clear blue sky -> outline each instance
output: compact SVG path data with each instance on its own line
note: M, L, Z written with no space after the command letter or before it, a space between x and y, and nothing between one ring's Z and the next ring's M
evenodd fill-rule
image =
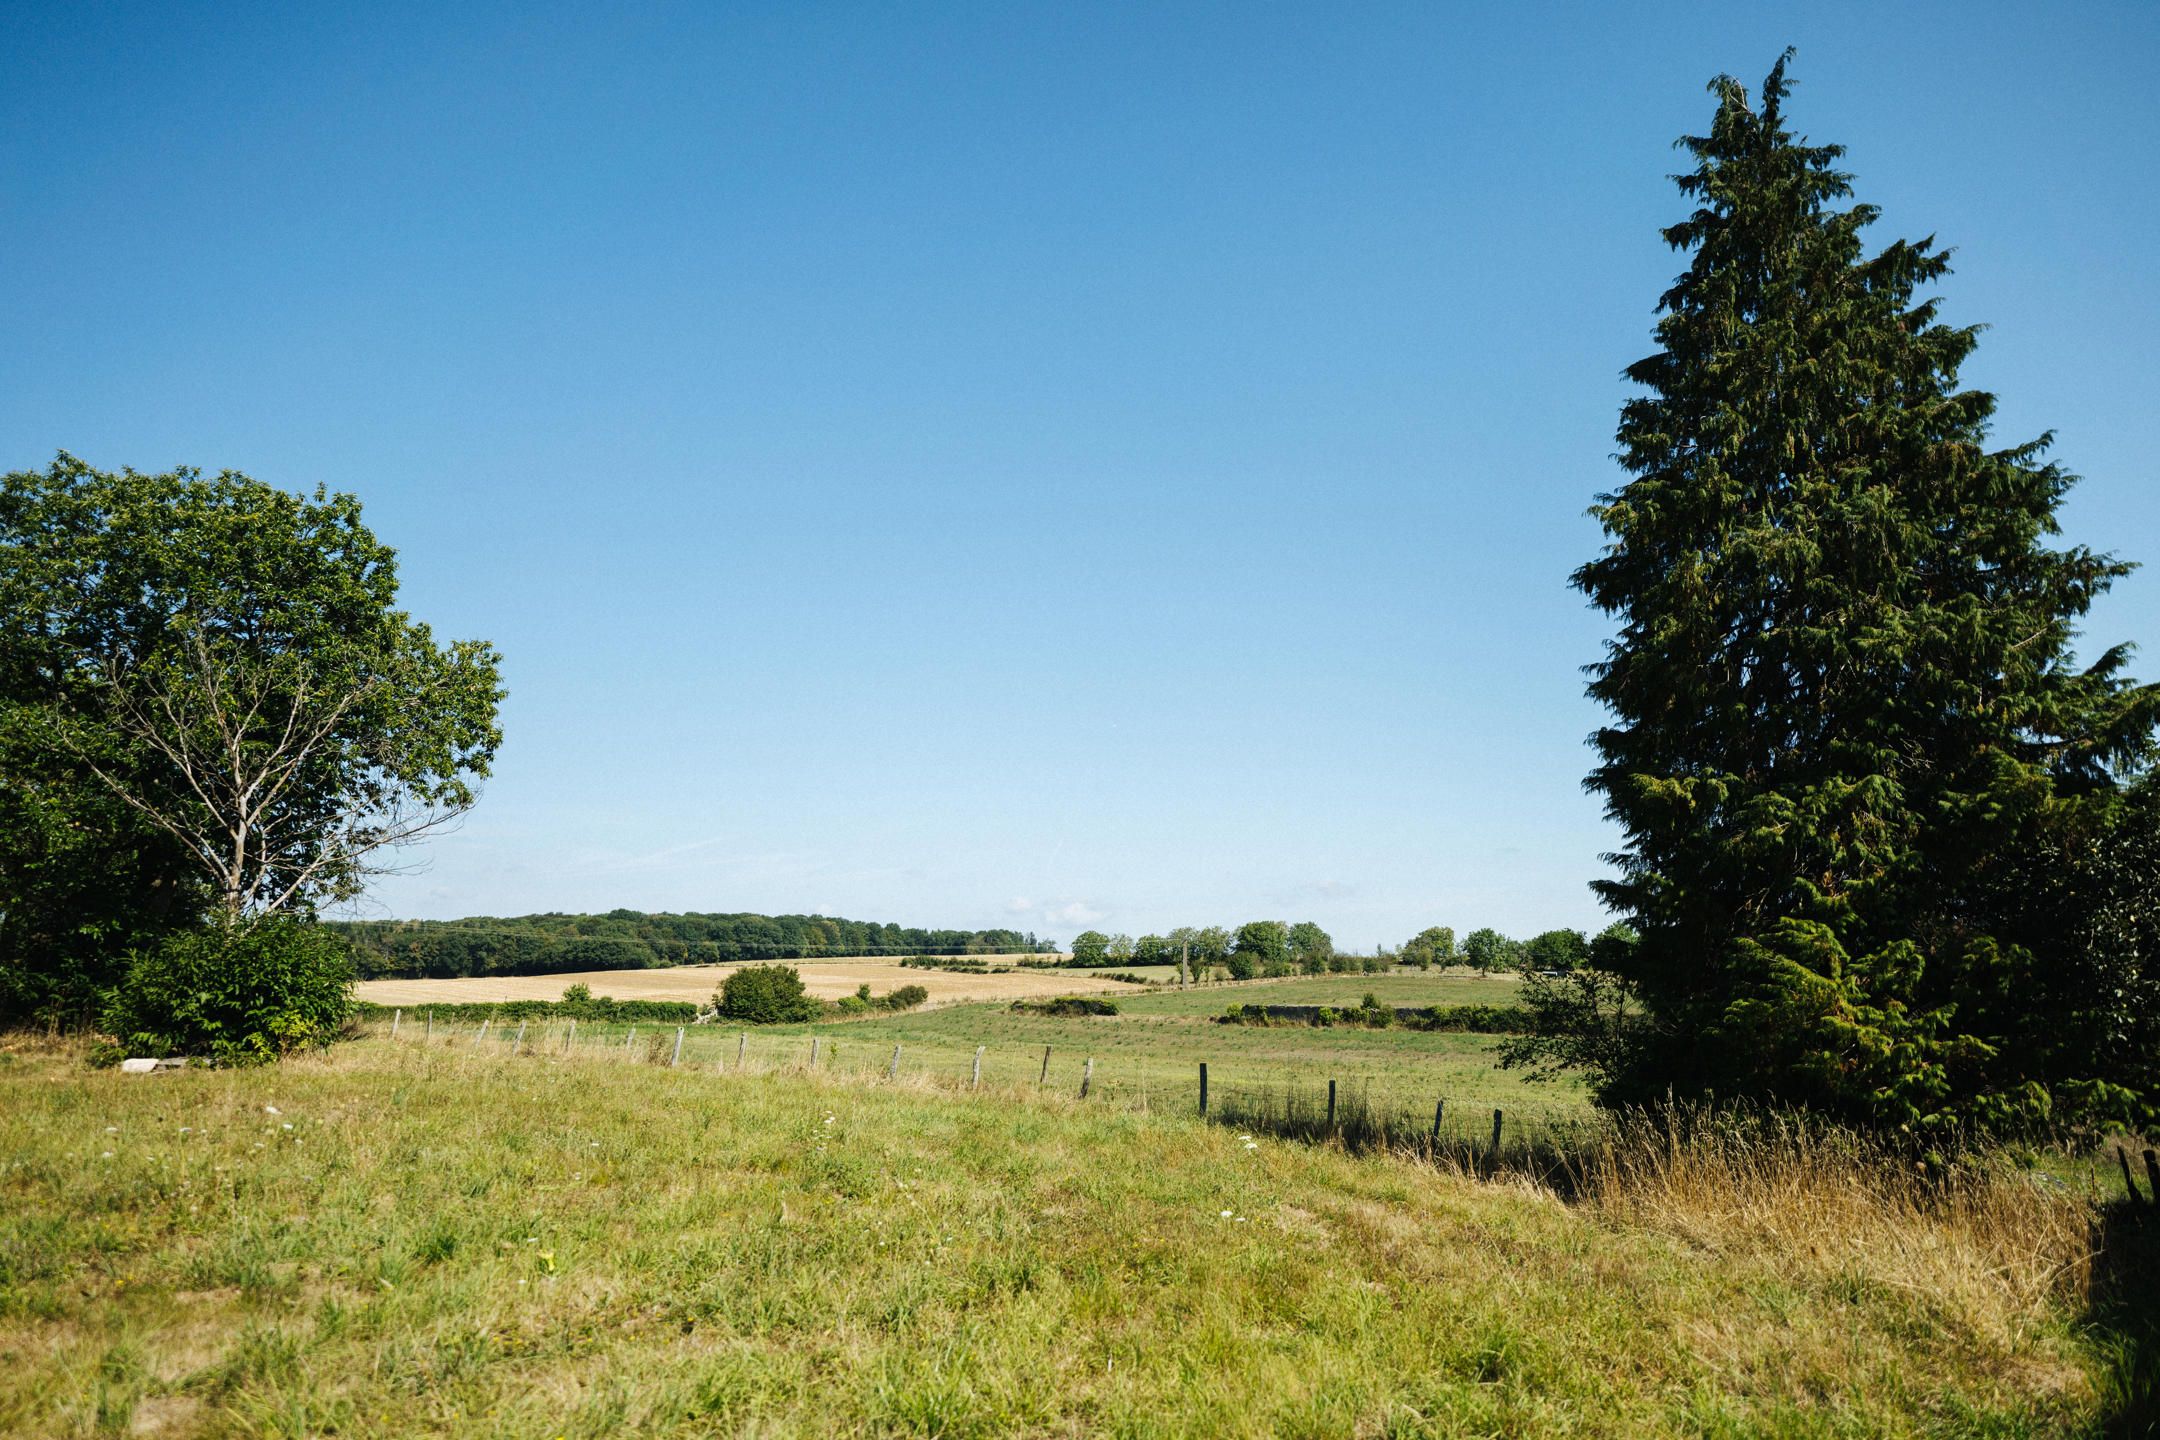
M1607 485L1621 368L1647 350L1654 299L1677 266L1656 229L1678 213L1673 138L1706 122L1713 73L1755 78L1795 43L1799 127L1840 143L1891 235L1935 232L1959 251L1947 317L1993 325L1967 377L2002 394L2004 440L2052 427L2083 483L2066 514L2070 537L2160 563L2153 324L2160 315L2160 6L651 5L640 7L13 4L0 5L0 467L39 466L64 447L101 466L238 468L279 485L351 489L401 558L408 606L446 635L489 637L507 656L506 746L480 809L413 874L378 886L377 913L434 916L595 908L816 911L908 923L1140 931L1266 916L1314 919L1361 948L1440 922L1521 932L1601 920L1585 887L1614 838L1580 785L1596 714L1579 687L1606 627L1564 583L1598 538L1583 509ZM2160 571L2142 571L2104 604L2092 636L2145 641L2139 674L2160 671Z

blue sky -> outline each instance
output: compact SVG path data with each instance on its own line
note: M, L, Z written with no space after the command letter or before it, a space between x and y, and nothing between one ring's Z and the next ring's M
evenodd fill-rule
M1946 316L1993 326L1966 377L2001 394L2004 440L2052 427L2083 483L2065 514L2070 538L2160 562L2153 316L2160 313L2159 7L1785 6L93 6L0 4L0 468L38 466L63 447L101 466L237 468L286 486L351 489L401 558L407 604L445 635L491 638L507 656L506 746L480 809L372 898L373 913L427 916L609 908L799 911L1049 933L1310 917L1360 948L1439 922L1512 931L1601 923L1586 886L1614 838L1580 785L1596 713L1579 688L1606 628L1564 581L1598 541L1583 508L1608 485L1621 368L1647 350L1654 299L1679 265L1656 234L1678 211L1671 141L1706 122L1713 73L1756 77L1795 44L1798 127L1842 144L1887 238L1933 232L1958 249ZM2140 674L2160 672L2160 572L2141 571L2098 609L2093 640L2144 640Z

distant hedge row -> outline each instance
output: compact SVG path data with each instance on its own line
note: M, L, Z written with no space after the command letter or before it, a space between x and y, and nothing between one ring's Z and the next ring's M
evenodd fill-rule
M476 1023L485 1020L567 1019L612 1022L687 1024L695 1021L702 1008L693 1002L653 1000L614 1000L602 996L584 1000L521 1000L389 1006L367 1002L356 1003L355 1013L364 1018L380 1018L401 1009L410 1017L422 1019L429 1017L449 1023Z
M1252 1025L1352 1026L1366 1028L1400 1028L1422 1031L1510 1034L1523 1033L1529 1029L1529 1012L1521 1006L1481 1005L1394 1007L1370 1003L1354 1007L1286 1005L1236 1005L1217 1018L1217 1023Z
M1114 1001L1091 997L1060 997L1042 1001L1019 1000L1012 1004L1012 1011L1065 1017L1080 1016L1116 1016L1120 1009Z
M769 916L754 914L650 914L623 910L600 915L558 914L442 921L367 921L331 923L352 945L360 978L451 978L496 975L528 975L859 955L974 955L1051 950L1051 942L1010 930L936 930L818 916Z

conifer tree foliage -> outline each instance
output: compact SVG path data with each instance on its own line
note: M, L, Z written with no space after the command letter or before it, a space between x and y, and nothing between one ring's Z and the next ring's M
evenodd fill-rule
M1595 507L1609 543L1573 580L1619 627L1588 687L1613 717L1594 737L1600 762L1587 781L1626 836L1602 895L1640 937L1611 951L1618 974L1576 987L1562 1032L1538 1036L1518 1058L1587 1066L1609 1102L1675 1093L1797 1101L1914 1136L2059 1124L2110 1091L2064 1058L2005 1043L2052 956L2009 937L2001 876L2055 836L2108 828L2123 779L2149 761L2157 697L2124 677L2127 646L2078 663L2075 622L2128 564L2056 541L2056 509L2075 478L2049 457L2050 437L1989 449L1993 396L1958 384L1979 329L1945 324L1926 289L1950 268L1932 238L1865 247L1875 207L1854 202L1838 145L1812 145L1786 128L1787 53L1752 100L1739 82L1720 76L1710 132L1681 141L1695 168L1675 179L1694 209L1663 235L1689 262L1660 303L1656 352L1626 372L1646 391L1623 406L1617 439L1629 481Z

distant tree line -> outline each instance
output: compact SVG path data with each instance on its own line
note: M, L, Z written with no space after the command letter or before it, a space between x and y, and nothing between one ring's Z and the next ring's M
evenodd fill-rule
M1548 976L1563 974L1618 954L1634 939L1634 932L1623 923L1614 923L1593 938L1578 929L1551 929L1524 940L1513 939L1487 926L1470 932L1459 944L1452 927L1431 927L1404 944L1398 956L1401 963L1423 969L1461 964L1485 973L1512 971Z
M1055 952L1055 943L1013 930L935 930L822 916L738 914L652 914L620 909L599 915L549 914L505 918L481 917L455 921L372 921L335 923L354 949L357 969L362 978L439 978L498 975L538 975L590 970L656 968L690 964L857 955L954 955Z
M1384 947L1369 956L1338 951L1328 933L1315 923L1262 920L1245 923L1233 931L1220 927L1180 927L1162 935L1126 936L1087 930L1075 938L1067 966L1099 968L1114 965L1176 965L1185 956L1197 977L1218 971L1235 980L1335 973L1376 973L1403 965L1423 969L1464 965L1486 973L1513 971L1550 974L1572 971L1630 941L1634 934L1624 925L1614 924L1594 939L1578 929L1552 929L1519 941L1488 927L1471 931L1459 944L1453 927L1431 926L1392 952Z

